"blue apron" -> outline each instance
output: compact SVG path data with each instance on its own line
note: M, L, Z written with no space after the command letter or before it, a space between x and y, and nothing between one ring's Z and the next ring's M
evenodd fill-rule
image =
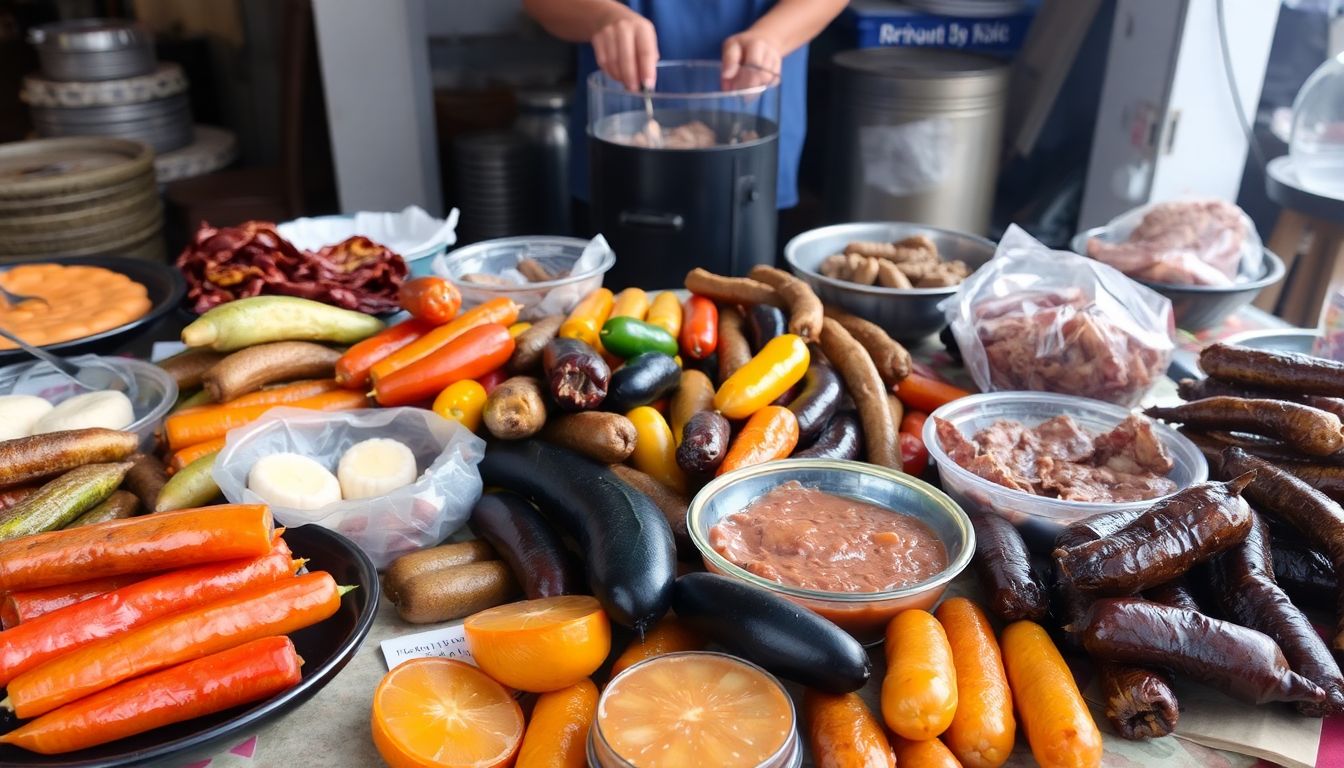
M774 0L628 0L628 5L653 23L657 33L658 49L663 60L721 59L723 41L732 35L745 30L774 5ZM785 57L782 65L777 208L789 208L798 204L797 173L806 130L806 81L807 45ZM571 189L574 197L587 201L589 197L587 77L598 69L591 45L584 44L579 47L578 84L570 120L571 150Z

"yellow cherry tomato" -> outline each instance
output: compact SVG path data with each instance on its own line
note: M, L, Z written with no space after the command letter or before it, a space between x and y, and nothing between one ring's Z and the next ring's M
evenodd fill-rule
M483 410L487 397L486 388L474 379L466 379L454 383L443 390L436 398L431 409L442 418L457 421L473 432L477 432L481 424Z
M682 322L683 310L679 299L674 291L663 291L654 298L645 315L645 321L663 328L675 338L679 337Z
M636 431L636 446L629 460L633 466L671 489L681 492L686 491L686 477L675 461L675 444L671 429L662 414L652 406L640 406L627 413L627 418L634 424Z
M623 290L615 296L613 306L610 313L610 317L631 317L643 321L651 303L645 291L639 288L632 287Z
M783 334L771 340L749 361L723 382L715 396L714 407L729 419L744 419L764 408L802 379L811 360L806 343L796 334Z
M507 327L511 338L516 338L531 327L533 325L528 322L518 322Z

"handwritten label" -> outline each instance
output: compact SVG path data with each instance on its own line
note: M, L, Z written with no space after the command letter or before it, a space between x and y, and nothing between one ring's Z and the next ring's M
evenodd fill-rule
M465 634L461 621L451 625L424 632L392 638L382 641L381 646L389 670L400 664L417 658L438 657L460 660L474 665L474 661L465 643Z

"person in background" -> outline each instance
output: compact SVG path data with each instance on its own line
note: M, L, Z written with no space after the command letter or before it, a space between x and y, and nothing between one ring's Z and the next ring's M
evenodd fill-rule
M632 91L656 88L658 60L722 59L722 89L729 90L759 84L759 72L780 74L781 102L777 202L778 208L790 208L798 203L797 172L806 130L806 91L807 45L845 8L848 0L629 0L628 4L612 0L523 0L526 11L549 33L568 42L580 43L577 92L571 117L571 190L576 200L576 218L581 234L589 234L586 202L589 198L587 127L587 77L599 69Z

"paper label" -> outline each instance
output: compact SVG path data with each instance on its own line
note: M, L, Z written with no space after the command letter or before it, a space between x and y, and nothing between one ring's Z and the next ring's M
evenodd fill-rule
M450 625L428 631L382 640L381 647L389 670L400 664L417 658L436 657L455 659L474 665L474 660L466 645L464 629L460 621Z

